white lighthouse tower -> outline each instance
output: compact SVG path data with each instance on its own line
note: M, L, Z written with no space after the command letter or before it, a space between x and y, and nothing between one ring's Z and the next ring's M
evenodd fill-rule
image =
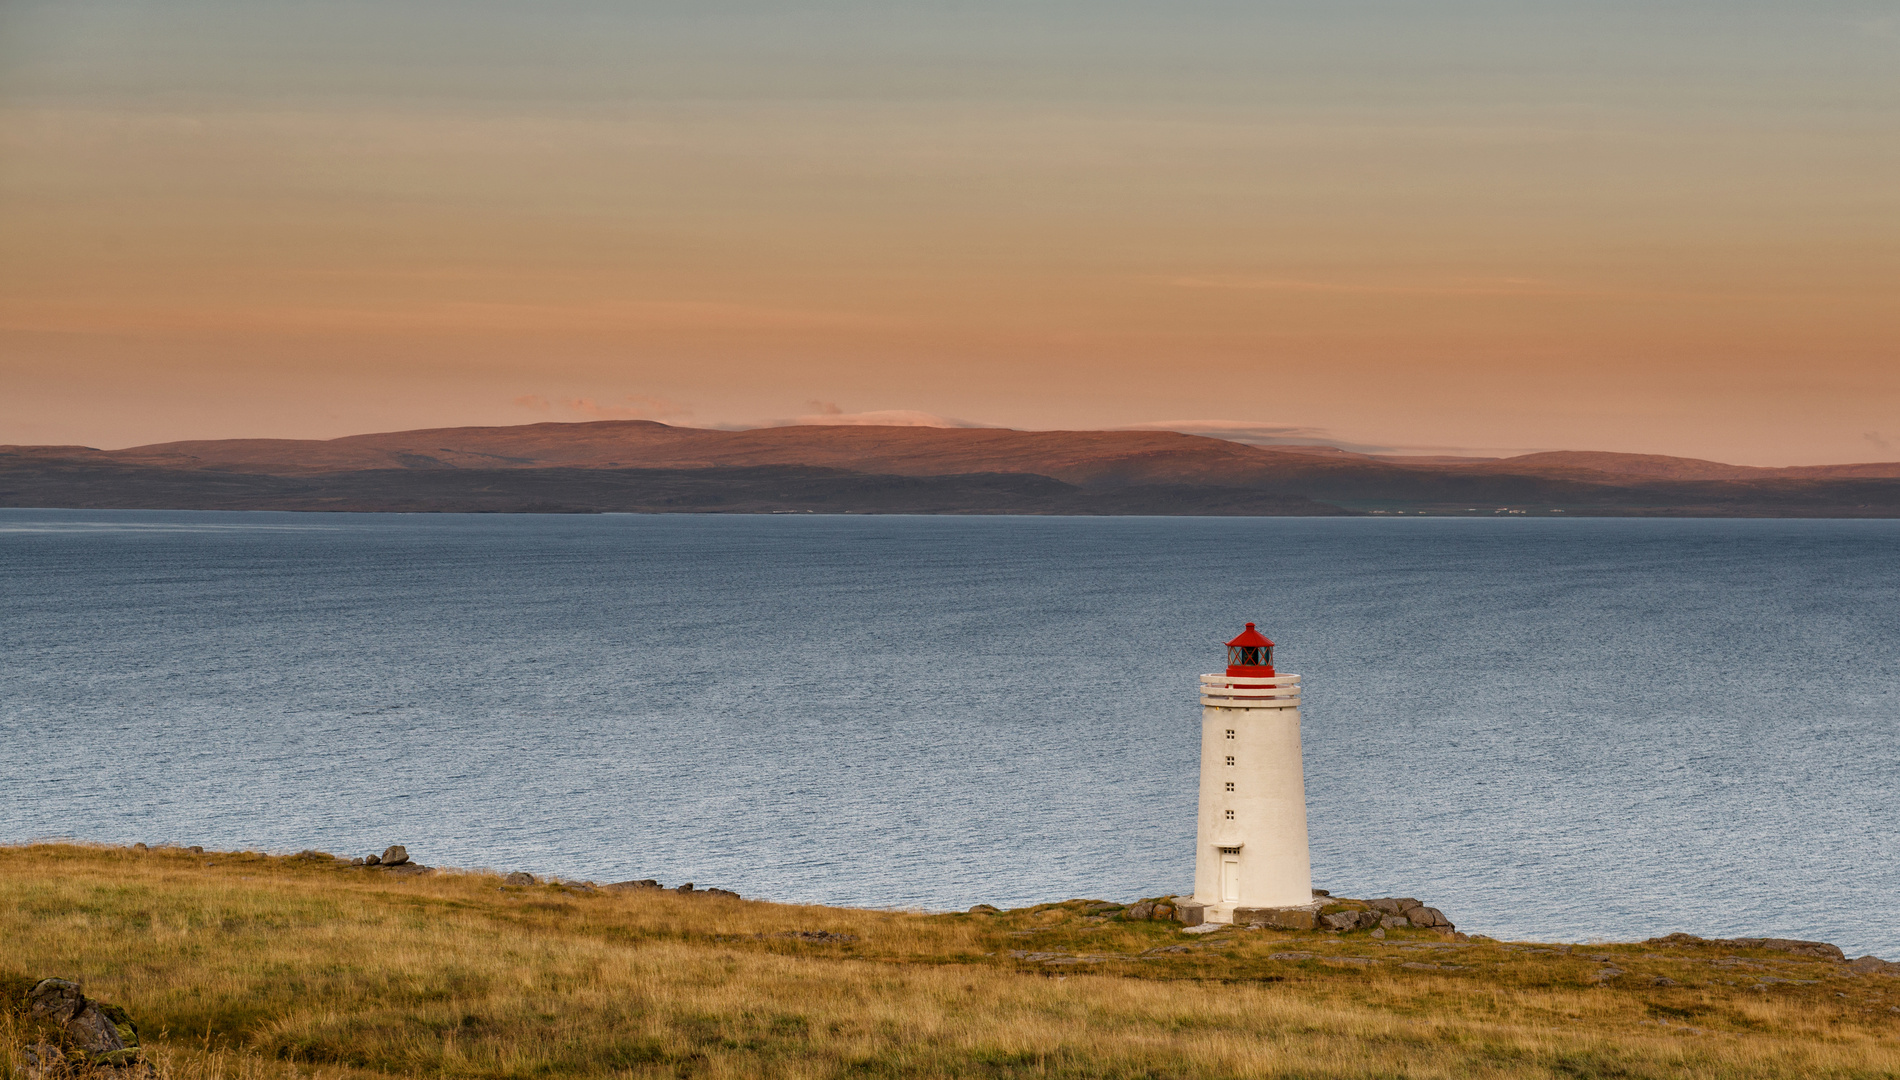
M1202 745L1194 900L1204 906L1203 919L1209 923L1232 923L1237 908L1275 908L1307 905L1313 900L1300 738L1299 675L1278 675L1271 664L1274 644L1250 624L1229 643L1226 673L1201 675Z

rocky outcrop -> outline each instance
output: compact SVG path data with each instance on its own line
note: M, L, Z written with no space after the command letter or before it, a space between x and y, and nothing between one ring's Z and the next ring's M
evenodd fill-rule
M432 868L411 861L405 845L392 845L379 855L375 854L349 860L347 866L373 868L381 872L398 876L419 875L432 872Z
M551 877L544 880L526 872L516 871L502 877L503 886L533 886L542 885L582 894L651 892L669 891L681 895L717 897L740 899L740 894L731 890L713 887L701 888L690 882L666 890L657 879L639 879L614 882L602 885L591 881L580 881ZM407 867L399 866L388 872L399 872Z
M1149 899L1144 899L1124 907L1113 917L1126 921L1146 921L1150 920L1173 921L1180 917L1179 908L1173 895ZM1199 924L1200 907L1196 904L1194 913L1196 917L1190 925Z
M39 1043L29 1048L29 1070L42 1075L57 1075L76 1066L128 1072L140 1067L141 1053L137 1027L123 1009L86 998L77 983L51 977L36 984L28 995L31 1018L58 1027L62 1037L61 1044Z
M1239 907L1234 910L1233 923L1237 926L1294 930L1309 930L1318 928L1320 915L1318 909L1312 905L1298 907L1274 908Z
M1868 954L1850 962L1839 947L1829 943L1799 939L1743 937L1711 939L1685 933L1673 933L1668 935L1646 939L1645 944L1656 945L1697 946L1766 949L1811 958L1841 962L1845 969L1856 974L1875 974L1900 976L1900 965Z
M1316 929L1338 933L1362 930L1426 929L1463 940L1450 920L1438 909L1426 906L1414 898L1383 898L1363 900L1332 896L1323 890L1315 890L1312 904L1277 908L1236 907L1233 916L1234 924L1240 926L1294 930Z
M1768 949L1821 959L1846 961L1845 954L1838 947L1828 943L1795 939L1745 937L1725 939L1708 939L1685 933L1674 933L1669 935L1647 939L1644 944L1691 945L1705 945Z
M1233 913L1234 925L1291 930L1322 930L1333 932L1374 929L1430 929L1448 937L1456 934L1455 926L1439 909L1425 906L1415 898L1382 898L1368 901L1332 896L1325 890L1314 890L1312 904L1277 908L1239 907ZM1205 923L1205 905L1193 899L1167 896L1137 901L1119 909L1111 917L1126 921L1173 920L1191 928ZM1111 909L1116 905L1098 902L1090 905L1091 910L1096 907Z

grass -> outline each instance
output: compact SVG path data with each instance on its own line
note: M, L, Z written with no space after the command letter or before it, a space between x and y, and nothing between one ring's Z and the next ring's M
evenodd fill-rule
M260 855L42 845L0 849L0 980L11 1004L37 978L74 977L95 997L129 1009L163 1078L185 1080L315 1077L1087 1077L1672 1078L1900 1076L1900 977L1848 974L1836 963L1726 947L1456 945L1424 932L1330 934L1231 930L1191 937L1170 924L1116 922L1070 902L991 915L930 915L787 905L660 893L588 893L557 886L506 886L491 873L451 873L405 878ZM12 1008L0 1017L7 1080L17 1075L28 1023Z

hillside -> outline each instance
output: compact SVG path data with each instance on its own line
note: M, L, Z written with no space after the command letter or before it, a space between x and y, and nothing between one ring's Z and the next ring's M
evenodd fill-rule
M1900 462L1768 469L1648 455L1560 452L1499 459L1404 459L1309 447L1268 448L1162 431L1044 431L854 426L795 426L733 431L675 427L645 420L419 430L320 440L223 440L167 443L109 451L80 447L0 447L0 506L135 508L538 511L1172 514L1491 513L1900 517Z
M39 978L62 976L128 1013L160 1078L603 1077L1099 1077L1122 1078L1329 1077L1741 1078L1894 1076L1900 1069L1900 980L1883 965L1755 945L1680 939L1582 946L1452 940L1426 930L1291 931L1226 929L1197 935L1110 902L1063 901L1003 913L926 914L785 905L696 892L538 883L489 873L400 873L337 865L331 858L41 845L0 849L1 1051L11 1078L34 1034L20 999Z

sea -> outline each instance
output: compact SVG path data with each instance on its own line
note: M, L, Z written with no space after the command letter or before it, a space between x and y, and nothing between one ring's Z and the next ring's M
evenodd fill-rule
M364 855L399 842L426 865L721 887L769 900L932 911L1082 898L1124 901L1190 889L1198 760L1197 675L1223 667L1223 642L1251 620L1276 641L1279 670L1303 675L1303 751L1315 885L1345 896L1422 898L1467 931L1509 940L1628 941L1673 932L1806 938L1900 960L1900 522L1815 520L414 515L24 510L0 510L0 843L51 839Z

